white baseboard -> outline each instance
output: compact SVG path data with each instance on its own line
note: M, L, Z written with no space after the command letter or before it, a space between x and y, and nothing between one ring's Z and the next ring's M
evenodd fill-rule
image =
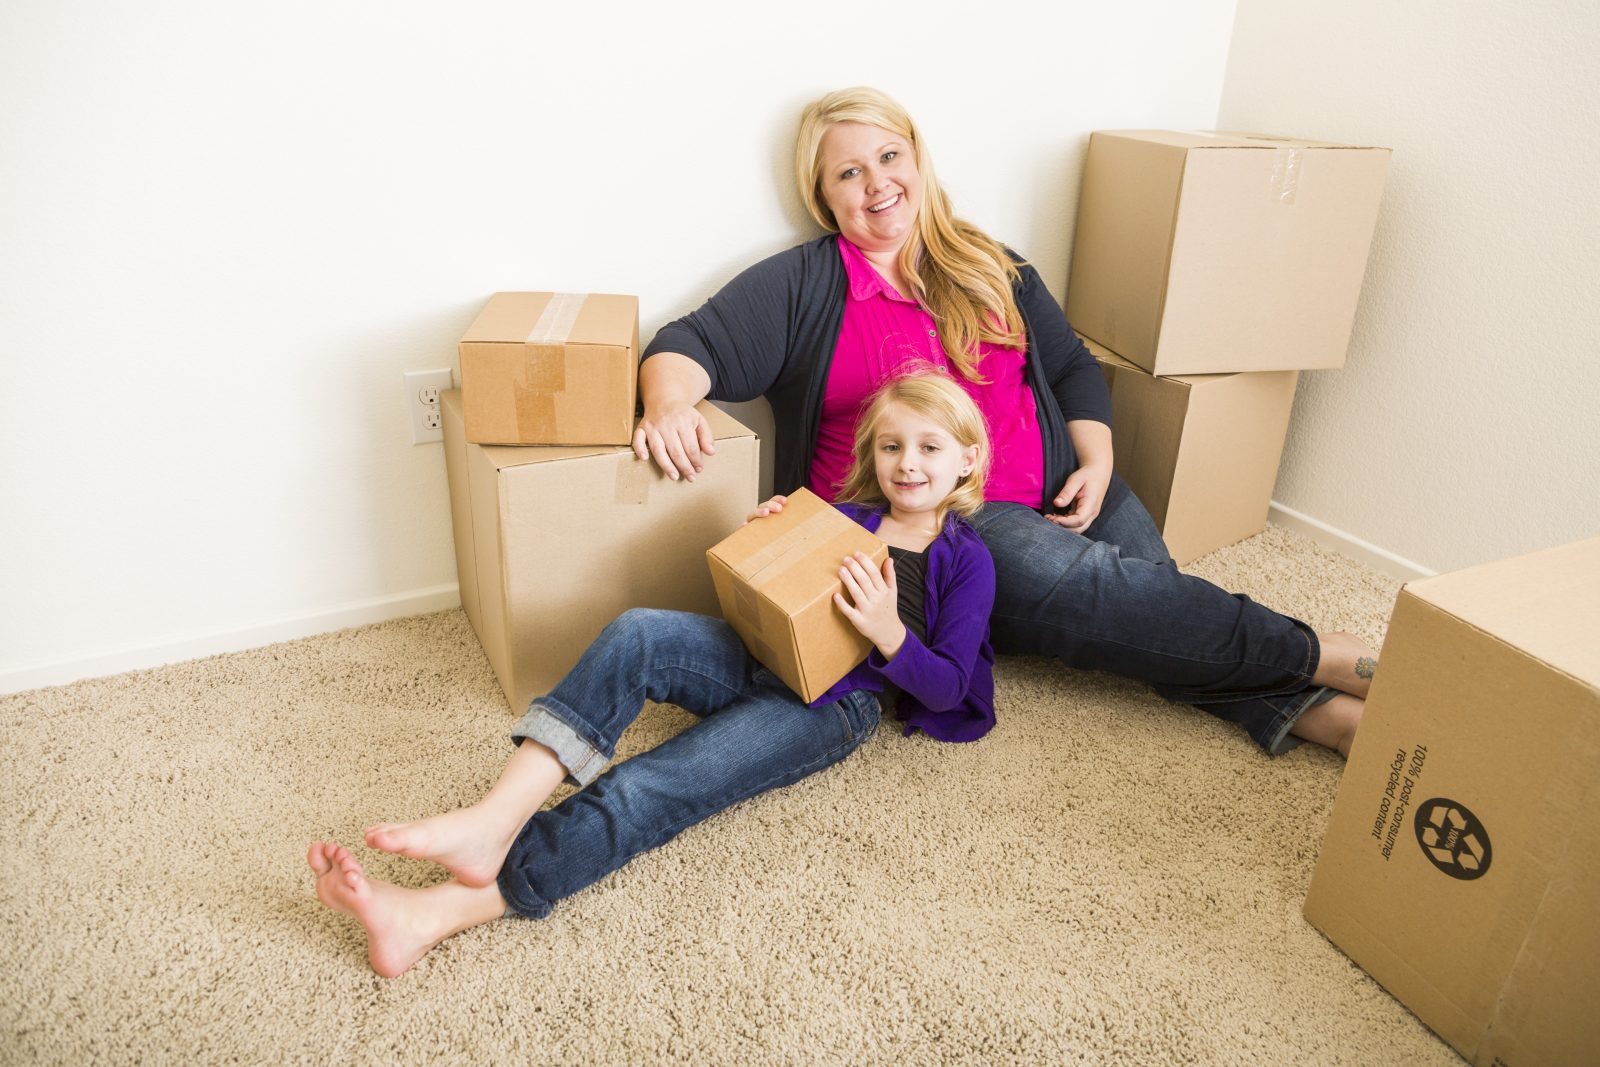
M1379 572L1406 581L1434 576L1437 572L1286 506L1274 500L1270 503L1268 520L1304 535L1324 546L1364 564Z
M458 585L451 584L351 603L316 612L273 620L235 630L191 635L162 642L0 672L0 694L8 694L185 661L221 653L248 650L270 644L460 606Z

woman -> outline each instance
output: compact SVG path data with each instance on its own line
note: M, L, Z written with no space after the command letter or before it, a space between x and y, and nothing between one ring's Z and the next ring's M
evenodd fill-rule
M1177 570L1145 509L1112 469L1109 397L1100 372L1033 268L953 213L938 184L924 143L905 111L876 89L856 88L830 94L805 109L796 146L796 173L802 200L828 235L769 258L743 272L697 311L661 329L646 350L639 377L645 412L634 439L634 450L673 478L693 479L714 452L711 433L693 405L704 398L739 402L766 395L776 416L775 491L805 486L832 500L859 401L905 361L926 360L948 368L962 380L988 418L995 456L987 504L973 522L994 557L998 585L991 634L997 651L1054 654L1073 667L1106 670L1152 683L1168 699L1187 702L1243 726L1265 751L1276 756L1306 738L1348 755L1376 661L1374 652L1349 633L1315 634L1308 626Z

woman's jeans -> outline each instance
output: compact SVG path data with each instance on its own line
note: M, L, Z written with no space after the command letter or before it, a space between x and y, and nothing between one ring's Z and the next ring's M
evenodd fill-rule
M1274 756L1299 743L1288 731L1305 709L1332 694L1309 683L1318 666L1320 644L1309 626L1177 569L1146 509L1119 476L1113 476L1099 516L1083 535L1064 529L1023 504L988 503L972 522L993 556L998 577L991 640L996 652L1054 655L1075 668L1103 670L1152 684L1166 699L1193 704L1216 716L1242 725L1262 748Z
M497 882L512 911L538 919L548 914L553 902L571 895L714 813L761 792L794 782L842 760L873 733L881 715L876 694L860 690L824 707L812 709L748 654L736 633L720 619L678 612L634 609L612 622L550 694L535 700L513 731L513 739L529 738L550 748L582 789L558 805L534 815L513 843ZM632 757L602 774L624 729L635 720L646 700L674 704L700 716L698 722L655 748Z

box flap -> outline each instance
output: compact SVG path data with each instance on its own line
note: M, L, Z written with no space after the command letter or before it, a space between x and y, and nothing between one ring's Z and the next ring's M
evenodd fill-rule
M638 315L638 297L618 294L560 294L545 292L501 292L493 295L462 337L462 343L496 343L594 344L628 347L632 344Z
M755 436L755 431L739 422L733 417L716 405L709 402L702 402L696 407L706 418L713 434L713 438L718 441L729 439Z
M1081 339L1094 357L1103 365L1109 365L1115 370L1127 370L1149 375L1148 371L1129 360L1112 351L1093 339L1079 335ZM1225 372L1223 373L1175 375L1161 375L1157 377L1193 387L1226 380L1241 372Z
M1262 148L1349 149L1390 151L1377 146L1349 144L1251 132L1221 131L1116 130L1112 131L1095 131L1095 135L1115 136L1187 149L1208 148Z
M1475 627L1491 633L1591 687L1600 688L1600 536L1411 583L1406 591Z

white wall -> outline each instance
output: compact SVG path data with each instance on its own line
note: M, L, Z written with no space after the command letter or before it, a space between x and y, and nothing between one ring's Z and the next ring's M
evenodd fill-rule
M1499 4L1437 0L1240 0L1219 119L1221 128L1266 131L1390 146L1393 163L1346 368L1303 374L1275 498L1284 505L1433 570L1450 570L1600 533L1600 302L1600 125L1595 120L1600 91L1600 6L1554 0Z
M932 2L886 8L825 1L788 9L717 0L672 4L403 3L109 4L70 0L0 10L0 352L7 391L0 433L0 691L47 684L453 604L455 579L441 447L410 445L400 372L454 364L454 343L489 292L516 287L639 293L646 337L758 257L813 235L791 188L789 149L799 107L825 90L864 81L895 93L922 123L959 210L1032 257L1059 298L1064 288L1082 149L1091 128L1212 125L1217 114L1235 0L1160 3Z

